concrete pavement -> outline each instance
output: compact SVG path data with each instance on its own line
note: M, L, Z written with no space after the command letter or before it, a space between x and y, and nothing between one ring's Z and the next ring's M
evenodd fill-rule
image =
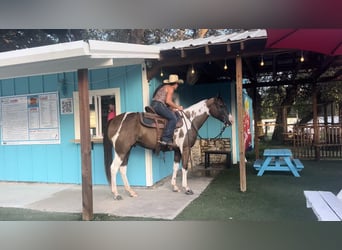
M212 177L188 175L188 183L194 192L194 195L186 195L182 192L177 193L172 191L169 177L151 187L133 187L138 194L138 197L132 198L125 192L122 186L118 187L119 191L123 198L121 201L113 200L109 185L93 185L93 208L94 214L105 214L123 217L141 217L170 220L174 219L184 208L200 195L213 179ZM27 183L19 182L0 182L0 207L4 207L23 208L49 212L82 213L82 185L64 184ZM180 187L181 179L180 174L178 174L177 181Z

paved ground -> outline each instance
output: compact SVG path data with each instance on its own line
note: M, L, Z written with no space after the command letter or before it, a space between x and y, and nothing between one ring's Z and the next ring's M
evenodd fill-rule
M194 192L194 195L186 195L182 192L178 193L171 191L170 179L167 178L152 187L134 187L136 192L138 193L138 197L134 198L129 197L122 187L119 187L119 191L123 197L123 200L117 201L112 198L111 192L109 186L105 185L97 185L93 186L93 206L94 214L104 214L127 217L141 217L161 219L172 220L206 188L211 181L213 177L195 176L189 176L188 183ZM0 207L26 208L40 211L55 212L78 213L82 213L82 192L81 185L61 184L25 183L7 182L0 182ZM178 182L181 183L180 176Z

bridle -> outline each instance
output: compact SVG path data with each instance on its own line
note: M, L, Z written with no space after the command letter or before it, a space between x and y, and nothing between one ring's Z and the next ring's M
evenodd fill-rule
M181 116L185 125L187 132L192 128L194 129L197 135L200 139L204 139L199 135L199 131L198 128L196 128L192 122L192 120L186 116L185 112L182 110L180 110ZM225 127L224 125L218 135L210 139L216 139L222 136L223 133L227 126L226 124ZM191 167L193 167L193 164L191 154L192 153L190 149L189 151L189 155ZM191 126L191 128L188 128L186 121L186 119L190 122ZM189 137L188 135L187 138L188 146L190 146Z
M186 128L187 132L188 131L192 128L194 129L197 135L200 139L204 139L204 138L200 136L198 128L196 128L190 119L191 118L188 118L183 110L180 111L182 115L181 116L185 124ZM210 139L214 139L221 138L222 135L228 125L224 125L221 129L221 132L220 130L219 134L212 138ZM189 129L187 125L185 118L186 119L190 122L191 126ZM188 139L189 141L189 136Z

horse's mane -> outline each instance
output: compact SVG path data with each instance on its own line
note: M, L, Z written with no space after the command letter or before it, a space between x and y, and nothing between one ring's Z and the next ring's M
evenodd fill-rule
M205 99L203 100L202 100L194 104L193 104L190 106L184 109L184 111L188 111L193 110L197 108L197 106L201 106L202 104L208 100L209 99Z

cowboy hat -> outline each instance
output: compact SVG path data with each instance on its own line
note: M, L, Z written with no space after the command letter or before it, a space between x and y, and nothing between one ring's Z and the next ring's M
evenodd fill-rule
M167 84L170 83L176 83L176 82L180 84L184 83L185 82L181 79L179 79L178 75L174 74L170 74L169 77L170 78L165 80L162 82Z

